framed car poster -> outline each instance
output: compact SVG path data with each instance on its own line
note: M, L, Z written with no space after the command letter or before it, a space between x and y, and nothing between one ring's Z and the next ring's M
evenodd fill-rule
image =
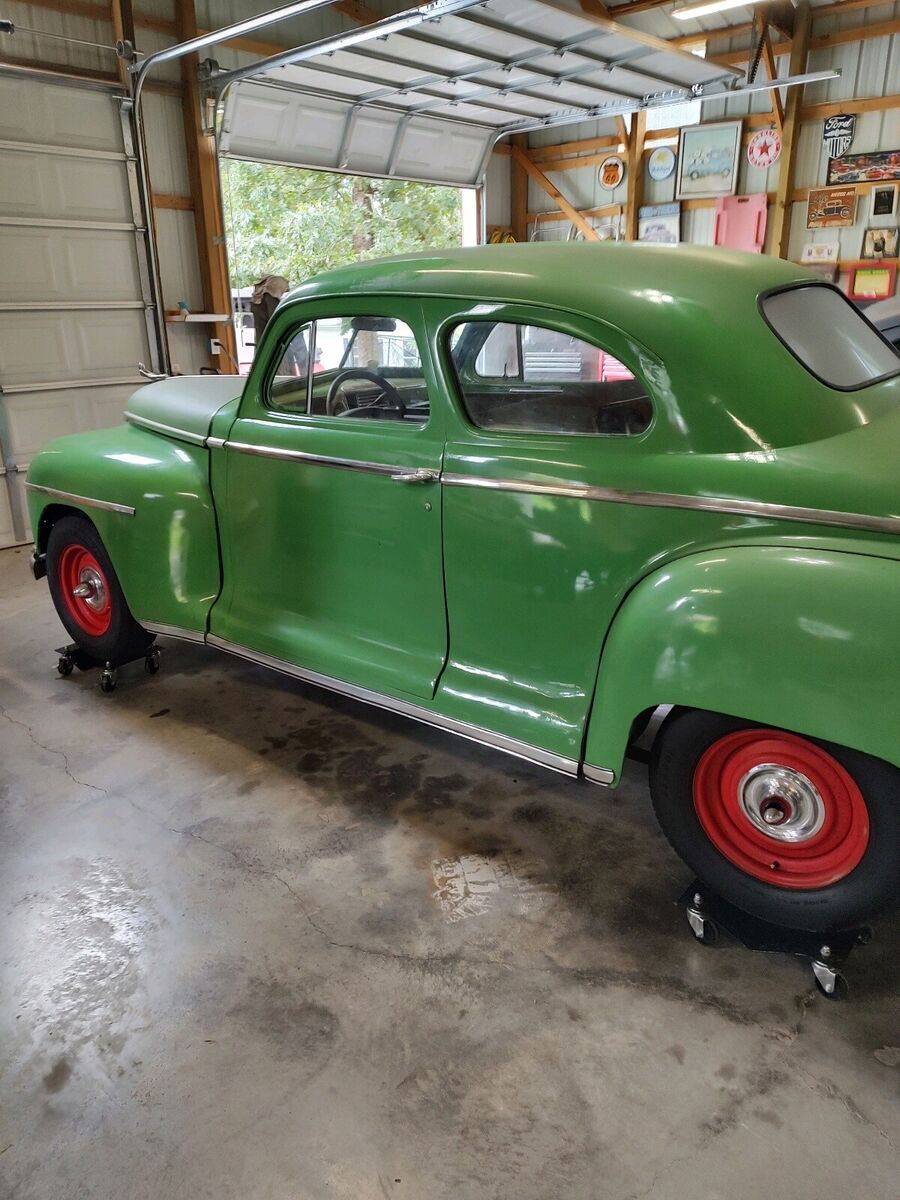
M638 207L638 241L674 245L680 242L680 216L681 206L679 202L658 205Z
M847 184L864 182L879 183L900 179L900 150L845 155L829 161L826 183L831 184Z
M807 229L849 227L854 225L857 195L855 187L839 188L811 189L809 193L806 225Z
M897 258L898 253L898 226L891 227L872 227L865 230L863 240L860 257L866 259Z
M737 188L737 175L742 129L742 120L683 127L679 135L678 166L676 199L705 198L734 195Z

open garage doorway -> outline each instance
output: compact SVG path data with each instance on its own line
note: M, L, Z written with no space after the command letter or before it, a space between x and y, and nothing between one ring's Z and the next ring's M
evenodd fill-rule
M282 277L292 288L324 270L358 260L433 249L475 244L478 240L478 200L476 190L397 179L370 178L268 163L222 158L221 163L223 204L237 334L240 373L246 373L253 359L256 336L250 302L257 284L267 276Z

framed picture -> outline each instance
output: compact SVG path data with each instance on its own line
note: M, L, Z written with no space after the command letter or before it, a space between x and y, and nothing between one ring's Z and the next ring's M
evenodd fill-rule
M896 258L898 250L898 226L891 227L873 227L865 230L861 252L861 259Z
M638 241L674 245L680 241L680 202L666 204L638 207Z
M682 128L679 135L678 169L676 199L720 197L736 194L737 173L742 127L741 120L698 125Z
M869 263L858 263L850 266L847 296L852 300L878 300L888 298L895 294L897 269L895 264L880 263L876 265Z
M829 160L826 183L831 184L847 184L865 182L881 183L893 180L900 180L900 150L847 155Z
M855 187L841 188L811 189L809 193L807 215L807 229L847 227L854 225L857 195Z
M801 255L801 263L805 265L836 265L840 257L840 243L835 241L819 243L809 242L804 244Z
M870 220L883 220L897 215L898 184L875 185L870 194Z

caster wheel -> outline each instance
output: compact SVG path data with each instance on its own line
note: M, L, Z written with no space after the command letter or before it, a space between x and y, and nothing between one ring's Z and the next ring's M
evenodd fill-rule
M58 659L57 666L57 670L60 676L67 677L73 673L74 667L73 661L67 657L62 656Z
M710 947L716 945L719 939L719 933L717 925L707 918L703 918L702 927L699 931L694 931L695 939L703 945Z
M100 689L104 694L109 694L113 692L117 685L117 680L114 672L105 670L101 675L99 683Z
M849 993L849 986L845 977L841 972L816 961L813 965L814 980L817 989L822 996L832 1001L842 1001L846 999Z
M145 658L144 663L144 669L147 674L154 675L160 670L160 662L159 651L157 650L148 654Z

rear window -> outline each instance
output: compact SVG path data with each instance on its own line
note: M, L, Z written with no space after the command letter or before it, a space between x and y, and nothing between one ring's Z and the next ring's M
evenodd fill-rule
M869 323L840 291L827 285L813 284L792 287L765 295L760 302L761 311L769 326L787 348L810 373L830 387L841 390L855 390L900 373L900 354Z

